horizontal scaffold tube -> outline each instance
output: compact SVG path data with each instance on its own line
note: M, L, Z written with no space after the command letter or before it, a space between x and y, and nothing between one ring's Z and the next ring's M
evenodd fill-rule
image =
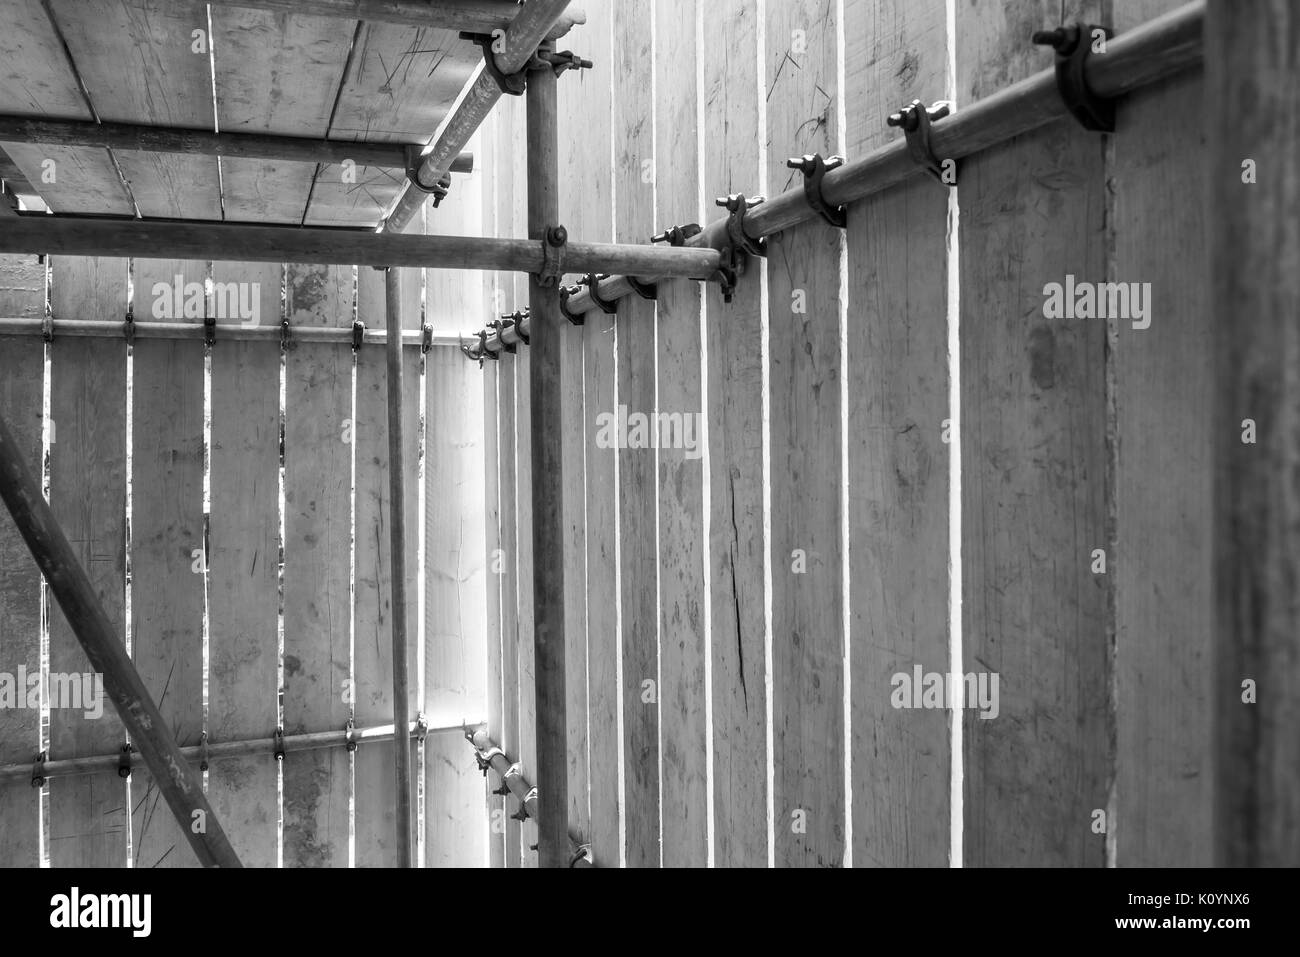
M122 757L118 754L48 760L40 765L42 775L47 778L103 772L118 769ZM276 753L278 743L275 737L208 743L205 754L208 760ZM349 744L349 732L344 730L283 735L280 745L285 753L341 747ZM350 736L356 745L390 742L394 739L394 724L353 729ZM421 732L418 721L410 724L410 736L470 733L479 724L430 727ZM0 766L0 782L31 779L35 767L34 763ZM192 764L204 760L204 745L180 747L181 755ZM143 767L142 757L133 751L129 757L132 768Z
M530 785L520 772L518 766L510 761L503 751L492 740L484 729L466 732L466 738L475 750L480 763L490 766L525 810L529 819L538 820L537 812L538 790ZM588 846L581 843L570 834L571 867L593 867Z
M1088 58L1085 81L1094 94L1105 99L1117 98L1202 63L1205 0L1197 0L1107 41L1106 52ZM959 110L932 125L931 140L935 155L945 159L959 159L986 150L1062 118L1072 120L1059 92L1054 69L1047 69ZM845 205L884 191L926 171L912 159L905 139L898 140L824 174L823 196L830 205ZM744 217L746 232L753 240L769 236L817 217L801 186L751 208ZM647 283L668 277L663 273L624 272L599 281L599 297L609 302L631 295L634 290L624 277L629 274ZM727 240L726 219L716 220L687 242L687 246L723 249ZM597 308L585 288L570 297L566 306L573 314ZM487 348L495 353L501 345L494 332L488 336Z
M49 328L53 339L68 337L123 338L125 323L103 320L77 320L53 319ZM163 322L141 321L133 323L133 337L156 339L205 339L206 329L200 322ZM215 327L215 340L280 342L282 335L279 324L251 325L218 323ZM352 328L346 327L290 326L289 338L293 342L351 343L353 336ZM0 317L0 335L43 335L47 332L44 320L35 318L16 318ZM463 341L458 336L440 333L429 336L428 344L432 347L456 347ZM367 326L364 333L363 344L381 345L387 342L385 328ZM406 347L422 347L425 343L423 332L418 331L403 331L402 344Z
M302 227L178 221L158 221L71 216L25 215L9 220L0 235L0 253L18 253L273 262L510 271L541 273L546 261L542 240L378 233L362 229L330 227ZM657 275L708 278L719 268L720 256L716 250L570 242L564 248L565 263L575 271L648 273Z
M117 150L204 155L309 163L338 164L350 161L356 165L403 169L423 151L424 144L413 144L333 140L254 133L218 132L146 125L51 119L0 114L0 142L9 142L109 148ZM473 172L473 153L459 153L451 163L448 171L459 173Z

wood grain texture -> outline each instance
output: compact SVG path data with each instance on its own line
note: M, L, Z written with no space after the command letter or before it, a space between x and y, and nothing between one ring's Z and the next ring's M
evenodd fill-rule
M1212 859L1212 716L1204 704L1212 694L1213 563L1210 548L1212 532L1212 395L1203 387L1213 373L1205 208L1198 200L1204 188L1205 124L1197 121L1204 103L1202 78L1191 76L1133 96L1119 112L1110 175L1115 203L1112 281L1151 282L1151 327L1145 330L1120 322L1114 352L1118 419L1116 606L1117 725L1116 819L1110 823L1117 864L1124 866L1205 866ZM1117 5L1115 26L1121 33L1179 5L1167 0Z
M17 0L6 5L6 29L0 39L0 101L11 114L85 120L93 119L65 56L57 33L39 0ZM99 149L56 147L40 144L4 143L4 149L32 186L38 189L48 205L56 212L105 212L131 214L131 201L106 150ZM43 164L52 159L53 167Z
M500 486L502 572L502 666L503 708L500 746L512 762L519 760L519 721L520 695L518 654L519 578L516 516L518 511L516 463L516 357L504 353L499 360ZM505 867L518 868L522 862L521 825L512 815L517 811L516 802L507 796L504 801Z
M483 418L485 518L486 661L485 716L489 735L493 741L500 741L504 706L502 699L502 564L500 514L500 454L498 378L497 363L489 361L483 364ZM504 818L505 799L490 792L495 786L490 776L484 775L483 791L487 816L488 867L495 868L505 867Z
M457 31L364 21L357 34L350 70L343 78L329 132L330 138L398 142L425 142L432 136L482 57L478 47L458 37ZM313 224L340 224L377 221L406 182L403 171L365 166L355 167L355 182L347 182L336 164L321 164L306 221Z
M279 549L280 348L270 342L219 342L212 352L211 499L209 577L209 740L215 742L265 737L277 726L278 663ZM272 754L212 760L208 780L209 799L245 867L276 867L279 838L278 768ZM257 283L258 319L268 326L279 320L282 267L272 264L214 263L214 282Z
M1300 770L1295 759L1296 688L1300 673L1297 639L1297 437L1300 432L1300 402L1295 375L1300 347L1295 318L1300 312L1300 282L1293 264L1300 258L1300 176L1295 163L1299 126L1295 97L1300 20L1294 5L1276 0L1228 4L1212 0L1207 9L1206 85L1211 149L1211 259L1217 417L1214 431L1216 625L1213 694L1215 729L1215 865L1295 867L1300 861ZM1256 444L1243 444L1243 419L1255 420ZM1256 160L1256 184L1243 183L1244 160ZM1256 704L1243 703L1243 681L1256 681Z
M51 351L51 507L56 520L79 555L109 619L125 636L126 342L68 338L56 341ZM127 864L128 813L126 784L113 771L49 781L50 857L51 866L122 867ZM127 261L119 259L55 258L51 259L51 301L54 315L71 320L121 320L127 305ZM50 753L62 757L114 754L126 740L116 712L108 708L98 720L87 719L81 710L61 708L50 711ZM54 601L50 613L50 673L84 673L89 668L86 655Z
M533 559L533 501L530 391L531 387L531 355L526 346L519 350L515 363L516 385L516 540L518 604L517 633L519 712L519 762L525 779L532 783L537 783L537 725L535 673ZM531 816L521 824L522 866L530 868L539 866L538 852L532 849L538 845L538 822Z
M50 6L99 117L106 121L146 123L155 125L212 128L214 119L207 43L196 53L194 30L208 34L205 7L152 0L54 0ZM116 157L142 216L221 218L218 164L213 157L124 152ZM124 63L133 63L133 69L122 69Z
M819 221L790 229L769 246L767 277L771 313L770 340L773 703L775 859L778 866L840 866L845 852L843 653L844 648L841 525L841 388L839 231ZM837 68L835 4L828 0L767 5L766 85L769 150L768 187L774 194L796 185L798 173L785 168L785 157L817 152L827 156L837 151ZM795 312L797 289L803 292L805 312Z
M354 639L355 716L359 726L393 723L394 706L392 628L398 609L392 608L391 511L386 348L371 344L356 353L356 421ZM395 753L395 744L379 744L355 751L355 825L357 866L390 867L397 865ZM408 654L408 676L417 675L416 588L410 587L418 573L416 522L418 515L418 412L420 405L420 354L408 349L403 356L403 390L406 499L401 506L408 533L406 538ZM364 268L358 270L358 317L371 329L383 327L387 308L384 271ZM420 290L419 270L401 270L402 327L418 326ZM409 714L418 714L417 683L413 677L408 686ZM413 787L417 761L411 761ZM411 807L415 807L415 790L411 793Z
M717 866L764 867L769 860L766 617L768 544L764 527L764 351L762 347L765 314L761 294L761 265L755 264L753 274L739 285L730 305L713 283L706 290L707 401L710 473L710 570L713 685L715 862ZM759 8L753 0L723 0L717 10L729 27L729 41L738 54L733 58L705 57L704 143L706 199L756 189L762 178L759 168L758 44Z
M343 729L350 713L344 681L349 679L351 474L355 424L352 420L352 354L348 345L300 343L287 354L285 416L284 724L287 733ZM351 792L349 755L340 749L328 749L289 755L283 766L284 866L289 867L348 866L349 799ZM350 267L289 266L287 310L293 325L348 326L352 317L353 271Z
M616 579L618 560L616 537L616 449L598 447L597 438L601 413L616 414L613 318L595 311L588 314L581 330L583 393L584 528L586 675L581 693L570 684L569 717L575 719L584 694L587 725L589 824L585 833L592 846L591 857L601 866L617 866L621 858L620 829L618 634ZM569 227L571 236L582 235L595 242L613 241L613 173L605 159L611 150L612 59L611 6L603 4L588 10L588 24L574 28L574 48L598 64L595 72L563 77L559 87L561 168L582 168L583 178L560 177L561 220ZM569 785L571 801L578 799L576 773ZM576 649L572 643L566 648L566 662L573 662ZM579 807L571 824L583 821L583 811ZM573 572L566 568L566 586L571 585ZM574 621L566 608L566 623Z
M204 345L200 340L138 340L133 347L133 503L131 530L133 657L136 667L180 746L198 745L203 728L203 640L206 549L203 506L204 448ZM132 780L133 852L136 867L198 866L191 849L150 774L141 771ZM162 306L180 292L203 290L208 268L204 261L138 260L135 264L136 322L202 320L163 314Z
M947 352L947 189L927 177L849 207L848 278L849 501L853 862L858 866L943 866L949 861L950 711L893 708L890 701L891 677L920 665L926 673L948 671L949 447L944 434L949 415ZM943 3L853 0L845 5L848 154L858 157L903 135L885 124L887 115L918 98L927 104L943 98L948 54Z
M660 282L656 334L657 409L681 425L658 454L658 491L662 747L663 861L664 867L705 867L709 861L706 673L704 507L701 286L691 280ZM689 222L700 217L698 159L701 133L697 126L697 60L695 0L671 0L656 6L655 61L656 140L656 223Z
M960 169L963 641L966 672L999 674L1000 703L998 717L984 720L974 708L965 713L965 864L970 865L1098 866L1104 861L1104 839L1092 831L1093 810L1106 808L1110 786L1108 660L1111 575L1092 574L1092 550L1108 549L1108 495L1106 322L1094 319L1048 319L1044 312L1046 283L1105 280L1103 142L1071 121L1062 121L967 160ZM1026 2L959 7L957 25L958 102L967 104L1049 64L1051 59L1023 42L1031 30L1058 23L1059 3ZM1095 21L1097 12L1068 4L1067 18Z
M660 755L659 737L661 700L659 638L656 450L652 448L618 448L618 463L622 639L626 864L635 868L661 864ZM645 80L652 68L651 15L648 6L624 1L614 5L613 76L615 160L615 241L643 243L654 230L654 189L645 174L654 172L651 87ZM655 305L644 300L630 299L621 302L616 320L617 395L619 405L647 416L655 413Z
M269 132L322 138L327 132L329 114L340 83L356 22L216 5L211 10L215 67L216 108L222 132ZM297 223L303 221L316 170L311 164L251 160L223 157L221 163L225 217L231 220Z
M31 676L40 677L41 623L41 573L6 509L0 509L0 669L6 686L0 694L0 764L29 762L40 749L40 712L30 699ZM23 452L26 468L39 479L42 462L44 344L35 337L0 337L0 412ZM22 780L0 784L0 867L36 867L40 865L40 791ZM0 315L30 317L43 316L45 296L45 266L34 257L0 256ZM20 684L20 671L27 676Z
M485 526L484 416L481 372L456 349L436 346L426 357L427 414L426 425L426 577L425 698L422 707L434 725L482 720L486 703L487 610L485 606L485 541L478 531ZM465 740L451 734L426 741L426 835L429 866L479 866L484 862L487 822L482 818L481 777Z

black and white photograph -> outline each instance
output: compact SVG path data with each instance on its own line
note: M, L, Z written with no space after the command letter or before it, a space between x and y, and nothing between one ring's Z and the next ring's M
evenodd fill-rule
M170 905L114 888L175 889L173 869L570 869L892 869L958 888L962 870L1046 888L1039 869L1112 875L1080 914L1115 936L1174 928L1238 947L1253 921L1245 874L1300 864L1300 2L1263 0L0 0L0 867L43 871L33 924L147 937ZM334 888L366 894L361 875Z

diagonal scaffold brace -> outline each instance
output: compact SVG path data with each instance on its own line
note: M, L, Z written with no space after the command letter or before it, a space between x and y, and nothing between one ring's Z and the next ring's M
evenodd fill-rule
M115 627L108 618L87 575L26 464L6 422L0 412L0 495L93 668L103 675L106 692L202 866L236 868L242 866L204 794L200 778L186 760L132 662Z

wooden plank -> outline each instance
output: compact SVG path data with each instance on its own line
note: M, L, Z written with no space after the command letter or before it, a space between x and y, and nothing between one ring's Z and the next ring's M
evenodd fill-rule
M285 441L284 669L283 718L286 733L343 729L356 688L344 683L350 679L350 606L351 472L355 424L352 420L352 357L349 345L299 342L286 358ZM285 866L348 866L350 763L346 751L331 749L288 755L283 768L283 858ZM353 299L353 268L289 266L287 310L292 325L349 326Z
M661 424L658 456L662 761L663 866L668 867L704 867L709 861L707 736L705 591L703 425L701 287L693 281L660 282L656 334L658 411L677 420L676 435L665 436ZM656 196L655 223L672 224L700 219L698 157L700 145L697 118L695 0L671 0L655 9Z
M844 648L841 524L841 389L839 231L818 221L789 230L769 246L771 471L774 818L775 860L778 866L840 866L845 855L843 652ZM817 152L827 156L837 152L837 69L835 4L827 0L806 0L797 4L768 4L766 65L768 137L768 188L775 193L798 185L796 172L785 168L785 157Z
M1210 699L1213 607L1211 448L1212 395L1203 387L1213 374L1206 246L1207 226L1203 204L1180 202L1179 197L1201 194L1204 187L1205 126L1198 118L1204 90L1197 74L1133 96L1119 112L1110 171L1115 206L1112 281L1150 281L1151 328L1137 330L1131 322L1120 322L1114 354L1118 416L1117 525L1123 550L1116 567L1117 766L1115 819L1108 822L1117 864L1128 866L1203 866L1212 863L1212 713L1203 704ZM1179 5L1169 0L1145 0L1116 9L1115 27L1121 34Z
M356 21L328 19L219 5L211 8L217 112L222 132L271 132L280 134L321 137L327 133L328 118L342 75ZM316 171L312 164L260 161L223 157L221 163L225 216L233 221L302 222Z
M715 865L722 867L763 867L769 860L766 621L768 544L764 527L763 313L760 266L755 265L755 273L738 286L732 303L726 304L719 289L711 284L706 291L707 401L710 473L710 574L713 688L713 746ZM725 58L706 57L703 126L706 198L757 189L759 183L758 12L753 0L725 0L717 7L738 56Z
M181 747L197 745L203 728L203 640L206 549L204 519L204 345L202 341L141 339L133 346L133 503L131 530L133 657L137 669ZM137 260L134 267L136 322L176 321L201 322L202 316L185 314L175 306L193 296L194 312L206 311L204 284L209 269L205 261ZM196 857L149 773L141 772L132 779L133 853L136 867L198 866Z
M520 577L518 520L520 487L515 467L519 457L516 438L521 425L517 413L516 357L504 353L499 360L500 472L501 527L504 570L502 582L503 690L503 727L500 745L512 762L520 760L520 687L519 664ZM522 192L517 195L514 162L514 99L501 103L493 117L492 151L496 200L495 234L514 233L517 206L524 206ZM517 810L515 801L505 798L505 855L507 867L520 867L523 862L521 826L512 816ZM497 273L490 310L495 314L514 310L514 276L510 273Z
M502 594L502 671L503 703L501 747L512 762L519 760L519 715L518 618L517 515L517 478L515 469L516 455L515 357L504 353L499 361L500 473L501 547L503 555ZM505 822L504 854L506 868L520 868L522 861L521 824L512 816L518 809L509 797L504 800Z
M602 817L600 841L604 855L617 854L617 726L612 669L602 693L588 686L591 675L611 668L615 649L612 630L616 627L613 604L603 599L589 601L589 595L614 593L613 527L597 528L587 519L591 494L586 478L587 456L597 452L609 460L603 490L606 517L612 522L613 481L611 452L595 449L586 394L590 385L585 367L588 340L598 341L586 324L600 325L593 314L582 327L568 326L562 331L562 377L565 389L564 472L569 489L563 505L569 537L566 547L565 585L566 667L569 772L568 779L570 833L593 845L591 854L597 853L593 815ZM557 87L560 170L582 170L582 177L561 176L559 186L560 220L575 234L596 241L612 240L612 172L602 160L610 155L610 84L580 73L563 78ZM565 41L594 62L608 65L610 44L609 10L601 6ZM604 567L595 570L589 563L592 536L600 536L610 555ZM592 698L604 693L610 706L602 714L603 726L592 723ZM595 639L603 649L592 654L591 619L607 633ZM609 322L603 344L612 347ZM592 758L604 753L605 764ZM612 371L612 352L606 365ZM597 611L591 605L608 606Z
M525 779L536 784L536 710L533 577L533 515L530 389L531 355L528 347L521 347L515 361L516 509L517 603L517 642L519 710L518 715L518 757ZM507 210L511 236L527 235L527 151L524 143L526 112L523 98L512 98L504 127L513 187L513 203ZM538 823L531 817L521 824L521 860L524 867L538 867ZM523 272L510 275L512 293L506 311L522 310L528 304L528 278Z
M31 762L41 743L39 699L33 701L28 691L41 673L41 575L25 543L14 526L7 509L0 509L0 635L5 636L0 655L0 764ZM21 444L28 469L39 478L42 464L44 344L34 337L1 337L0 342L0 408L15 440ZM0 832L0 867L37 867L41 864L40 792L27 781L0 782L0 820L6 822ZM45 309L45 266L34 257L0 256L0 316L41 317Z
M1108 721L1109 575L1092 574L1092 550L1108 548L1106 324L1094 319L1046 319L1044 286L1072 275L1085 282L1105 280L1102 149L1098 139L1065 120L969 159L959 171L961 215L961 355L963 642L965 671L999 676L998 717L980 718L989 709L967 708L964 724L964 862L969 865L1101 865L1104 839L1092 831L1093 810L1106 808L1109 788ZM966 105L1048 65L1051 57L1023 42L1026 28L1058 23L1059 3L1024 3L1012 15L999 6L957 9L958 102ZM1065 18L1096 22L1096 5L1069 3Z
M566 607L568 690L567 712L570 722L570 828L591 842L591 857L604 866L616 866L620 861L619 812L618 623L614 596L616 588L615 493L616 449L598 447L599 414L615 414L613 319L595 311L587 315L583 328L566 332L565 384L580 376L583 385L581 425L573 425L566 439L580 438L582 450L566 449L566 455L583 463L584 499L572 507L583 527L574 529L574 555L582 547L582 560L565 569L566 590L572 599ZM611 84L607 72L611 63L611 9L603 3L588 10L588 23L574 28L571 46L598 65L596 72L565 76L558 85L561 169L581 170L583 175L560 178L561 219L573 236L584 236L595 242L613 241L612 171L604 159L611 155Z
M489 361L483 364L483 428L485 483L485 560L487 572L485 576L486 604L486 718L489 735L493 741L500 741L504 703L502 699L502 587L502 563L500 515L500 454L498 382L497 363ZM504 816L506 812L504 799L491 793L496 784L484 774L487 820L488 867L505 867Z
M384 347L366 345L356 356L355 597L354 601L356 717L359 727L394 721L392 624L395 612L392 606L391 528L387 373ZM386 743L357 750L355 760L355 823L357 867L396 867L395 812L397 789L394 773L395 745ZM403 373L406 436L407 499L403 504L406 526L408 578L417 570L417 522L418 419L421 357L418 351L406 350ZM358 316L371 329L383 326L386 312L385 273L365 266L358 272ZM403 328L418 327L420 287L418 270L401 270ZM408 642L408 674L416 674L416 642ZM416 590L408 589L407 625L413 624ZM412 717L419 711L412 680L408 704ZM412 744L412 768L417 767Z
M168 126L198 126L211 129L214 121L207 46L196 52L193 31L208 29L204 6L149 0L52 0L50 7L100 119L111 122L134 122ZM125 152L116 157L142 216L218 219L222 217L217 162L211 157ZM133 69L122 69L123 63L132 63Z
M1300 861L1300 770L1296 766L1294 729L1300 717L1292 690L1300 678L1295 580L1297 564L1296 445L1299 398L1294 377L1300 292L1296 271L1300 180L1294 161L1300 128L1295 97L1300 21L1294 5L1274 0L1227 4L1214 0L1208 4L1206 76L1211 153L1211 255L1217 417L1214 422L1216 634L1214 663L1215 775L1215 865L1295 867ZM1243 443L1244 419L1253 419L1255 444ZM1253 183L1244 183L1245 159L1255 160ZM1244 700L1246 678L1255 681L1253 705Z
M92 118L54 28L39 0L17 0L6 5L6 29L0 39L0 101L9 113L17 115L51 116L84 120ZM106 150L58 147L47 144L4 143L4 148L29 182L56 212L109 212L130 215L133 207Z
M425 459L426 531L425 695L422 709L434 726L483 719L487 693L484 663L488 653L484 538L479 532L485 524L485 489L482 373L456 349L436 346L426 357L427 406ZM482 778L463 738L442 734L426 740L426 808L427 866L481 866L486 856L487 822L482 819Z
M211 499L209 575L209 741L216 742L267 737L278 724L279 503L280 423L280 350L272 343L224 341L212 350ZM208 796L244 867L276 867L279 839L278 767L272 754L212 760L208 780ZM257 302L260 323L271 326L280 316L282 267L272 264L214 263L214 283L255 283L246 302Z
M365 21L358 34L348 73L344 76L328 134L331 138L389 142L425 142L432 136L481 59L479 48L458 37L458 31ZM321 164L306 222L322 225L377 221L406 183L402 170L358 165L352 182L342 175L342 166Z
M945 709L895 709L889 694L894 674L948 672L949 451L944 422L950 417L947 357L947 190L927 177L849 207L849 323L847 358L849 409L849 496L853 862L860 866L942 866L948 863L950 836L950 716ZM902 135L886 125L887 115L916 99L929 104L944 97L948 39L943 5L855 0L845 5L846 77L848 156L859 157Z
M58 523L78 553L108 617L125 636L126 450L126 342L69 338L56 340L51 349L51 507ZM112 771L49 781L50 861L53 867L124 867L127 863L129 820L126 783ZM120 259L73 259L58 257L51 259L51 299L54 315L71 320L120 320L127 307L127 261ZM125 742L125 733L115 711L108 709L95 721L76 709L61 708L50 711L50 754L60 757L112 754ZM49 673L84 673L88 668L86 656L56 603L50 603Z
M660 668L658 638L657 474L655 449L627 447L618 449L619 515L621 589L626 863L634 868L661 864L660 751ZM615 142L615 239L619 242L645 242L654 228L654 161L651 88L646 79L652 69L651 12L646 5L622 2L614 7L613 72L613 134ZM616 318L617 394L619 407L648 417L655 412L655 306L645 300L631 299L621 304Z

